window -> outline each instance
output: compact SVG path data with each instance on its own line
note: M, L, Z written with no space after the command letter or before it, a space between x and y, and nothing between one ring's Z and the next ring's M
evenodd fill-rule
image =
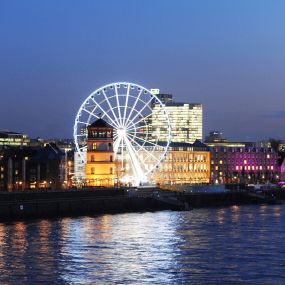
M110 158L110 162L114 161L113 160L113 156L111 154Z
M95 168L93 167L91 167L91 174L95 174Z
M110 174L113 174L113 168L111 166L110 170Z
M97 148L97 143L92 143L92 150L96 150Z
M93 155L91 155L91 162L94 162L95 160L95 156Z

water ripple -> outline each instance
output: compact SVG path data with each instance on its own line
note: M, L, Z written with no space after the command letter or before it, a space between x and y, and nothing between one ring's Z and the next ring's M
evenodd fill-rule
M0 224L0 284L143 284L285 284L285 212L283 206L250 206L210 209L200 209L189 212L175 212L137 213L91 217L69 218Z

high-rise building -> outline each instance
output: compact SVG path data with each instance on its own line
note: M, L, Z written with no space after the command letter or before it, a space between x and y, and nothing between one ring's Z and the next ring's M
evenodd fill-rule
M179 103L173 102L167 102L164 107L169 116L171 127L171 141L176 142L180 142L193 143L197 139L202 141L203 133L203 111L202 104ZM163 124L164 120L164 115L159 104L154 103L152 109L152 115L150 121L151 129L154 136L159 138L162 142L167 140L167 130L165 124Z

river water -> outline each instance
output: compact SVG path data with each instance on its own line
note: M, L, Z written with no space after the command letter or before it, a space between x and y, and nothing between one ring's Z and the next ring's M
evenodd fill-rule
M191 284L285 284L285 207L281 205L253 206L236 206L225 208L195 209L189 212L175 212L167 211L148 213L133 213L92 217L64 218L56 220L44 219L24 222L0 223L0 284Z

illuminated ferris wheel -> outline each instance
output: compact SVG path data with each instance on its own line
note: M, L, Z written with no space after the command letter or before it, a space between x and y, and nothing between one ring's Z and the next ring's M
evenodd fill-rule
M152 94L148 89L133 83L123 82L119 82L106 85L92 92L81 105L75 118L74 131L74 139L77 151L80 156L82 163L86 163L86 154L87 148L86 144L87 136L87 127L101 117L114 128L114 151L118 169L125 176L127 176L138 183L147 181L147 176L155 170L164 158L167 152L171 137L171 128L169 118L163 104L156 95ZM158 116L163 130L152 129L152 120L154 115ZM162 131L167 134L167 139L163 143L159 139L160 131ZM152 108L154 104L160 108L155 108L156 115Z

